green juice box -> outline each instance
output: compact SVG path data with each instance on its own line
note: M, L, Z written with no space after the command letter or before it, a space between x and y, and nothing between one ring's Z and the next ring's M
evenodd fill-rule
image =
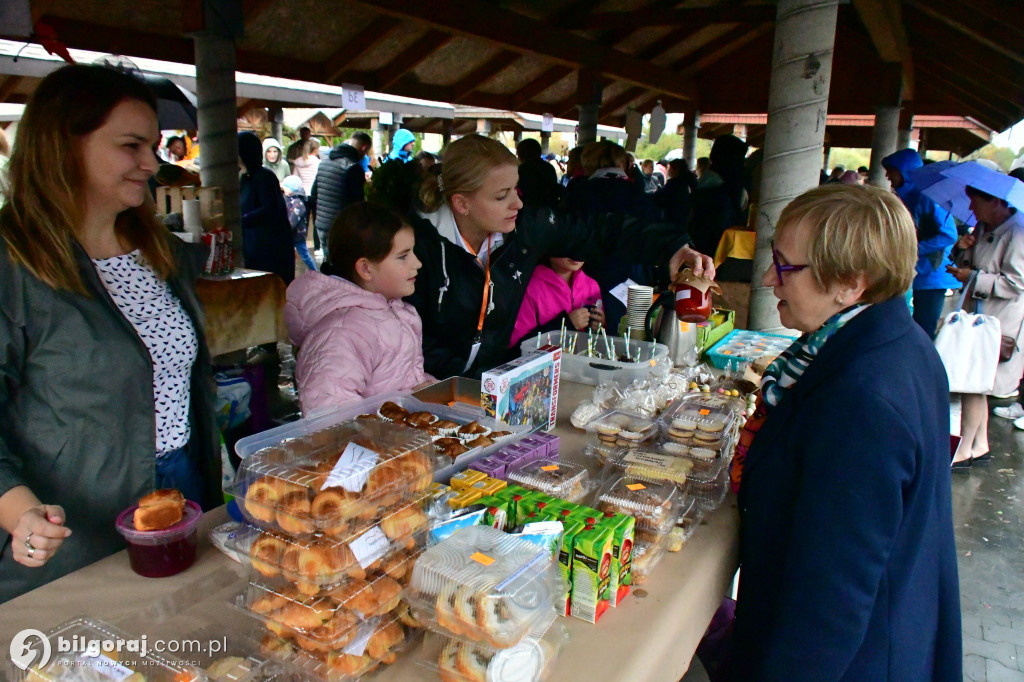
M632 580L631 565L632 548L634 543L635 527L635 517L609 512L605 512L603 516L598 522L598 527L607 527L611 529L613 534L613 555L609 585L607 596L610 606L617 607L628 594Z
M586 526L582 521L574 518L561 518L557 521L562 522L563 532L558 559L559 568L566 587L563 615L567 616L571 615L571 601L573 581L572 570L575 544L577 536Z
M613 534L612 529L604 526L586 525L575 537L572 562L572 587L570 603L570 615L595 624L610 606L606 596L609 586L612 558Z

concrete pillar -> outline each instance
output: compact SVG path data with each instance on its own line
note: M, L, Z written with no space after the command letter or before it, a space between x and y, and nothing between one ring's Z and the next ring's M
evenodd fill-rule
M757 330L777 329L781 327L777 310L777 301L771 287L762 286L764 276L772 266L771 242L774 238L777 221L785 205L805 191L818 185L822 157L836 28L838 0L830 2L818 0L778 0L764 154L756 222L757 235L749 313L749 328Z
M912 147L913 129L901 129L898 130L896 148L898 150Z
M476 130L477 134L485 136L490 136L492 129L491 123L489 120L481 118L476 120Z
M927 142L927 133L926 129L919 129L918 136L918 147L917 147L919 155L924 159L926 153L928 149Z
M825 173L829 173L830 163L831 145L826 144L823 146L822 165L822 169Z
M442 149L446 147L452 141L453 131L453 125L450 124L446 125L442 133Z
M236 265L244 265L240 216L239 175L235 71L235 45L231 38L208 32L193 35L196 72L196 94L198 102L198 121L201 156L200 171L202 186L207 187L219 187L223 190L225 227L231 231Z
M888 188L889 184L881 163L882 159L897 150L898 127L900 106L878 106L875 112L875 124L873 130L868 182L876 187Z
M547 153L550 147L551 131L542 131L540 134L540 140L542 151L543 153Z
M372 143L372 149L373 159L383 156L383 140L378 117L370 119L370 127Z
M283 109L279 107L270 107L268 110L268 121L270 124L271 136L283 144Z
M513 140L516 145L523 140L523 131L518 129L513 131Z
M737 124L733 126L733 135L743 141L746 141L747 137L747 126L743 124Z
M904 103L899 117L896 149L912 148L914 140L913 113L909 103Z
M581 68L578 73L577 82L577 93L578 123L577 146L581 146L592 142L597 141L597 130L600 104L602 99L603 86L598 72L587 68Z
M695 110L686 113L684 119L683 152L683 156L689 164L691 172L696 169L697 153L697 143L700 124L700 112Z

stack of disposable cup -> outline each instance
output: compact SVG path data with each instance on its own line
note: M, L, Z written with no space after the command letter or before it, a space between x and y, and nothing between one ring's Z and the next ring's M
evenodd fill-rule
M647 314L653 302L653 288L649 286L637 285L629 285L627 292L627 323L631 330L632 338L639 340L645 338L645 323Z
M199 199L184 199L182 203L183 223L185 232L192 235L191 241L196 243L200 242L203 229L201 220L200 203Z

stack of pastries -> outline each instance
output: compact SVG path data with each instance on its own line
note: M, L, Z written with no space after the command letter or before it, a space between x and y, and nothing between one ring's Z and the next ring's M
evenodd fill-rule
M426 509L433 476L434 453L429 434L409 428L372 420L353 420L266 448L245 459L237 477L236 491L245 493L242 507L248 520L233 541L237 551L247 553L252 569L247 591L238 598L239 605L262 622L266 630L262 644L263 652L301 667L310 678L350 679L395 660L396 650L408 637L407 629L418 625L401 605L401 593L422 550L428 524Z

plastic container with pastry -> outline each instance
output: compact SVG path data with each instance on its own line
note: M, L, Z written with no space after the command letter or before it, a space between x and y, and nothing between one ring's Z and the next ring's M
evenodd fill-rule
M672 483L639 477L622 475L613 477L603 485L599 493L596 508L601 511L621 514L636 518L636 529L660 533L668 532L676 522L680 508L686 501L682 492Z
M714 449L720 446L723 440L732 437L738 424L737 415L745 408L745 403L735 398L719 394L689 394L679 399L668 406L659 419L664 434L667 439L689 446L698 440Z
M227 544L240 557L247 558L254 572L266 579L283 579L292 583L304 594L316 595L349 579L362 580L374 572L392 563L396 555L413 552L424 543L429 523L426 509L431 496L428 492L418 499L390 512L375 523L339 538L320 533L310 536L293 537L271 530L263 530L250 524L243 524Z
M233 630L227 631L221 627L204 626L187 634L182 641L219 641L220 647L212 652L202 648L198 651L190 652L190 656L206 675L209 682L261 682L280 678L283 668L260 650L258 638L253 636L254 632L244 633Z
M547 459L540 459L517 469L506 471L506 479L510 482L571 502L578 502L584 498L591 489L589 473L585 467L576 464Z
M198 504L190 500L181 499L182 512L178 516L178 521L169 526L156 530L138 530L136 524L139 514L139 505L134 505L120 513L115 522L116 529L126 540L130 565L134 572L142 576L155 578L175 575L189 568L196 561L198 541L198 523L202 516L202 510ZM148 522L158 521L157 526L171 518L162 512L158 515L143 516L145 528ZM148 494L142 501L155 499Z
M414 618L436 632L496 648L507 648L517 645L542 620L552 620L556 612L555 603L564 592L557 566L545 549L486 526L473 526L461 529L423 553L414 568L412 578L404 593Z
M81 650L61 651L55 646L43 650L43 640L30 637L24 647L28 649L20 660L26 660L31 664L24 670L8 658L6 664L6 679L12 682L35 681L68 682L108 682L113 679L128 682L190 682L208 679L200 669L151 651L129 653L100 651L94 656ZM142 640L142 633L128 633L98 619L78 617L53 628L46 633L49 642L65 641L94 642L121 642ZM37 664L48 653L50 658L42 665Z
M641 585L648 581L653 570L663 557L671 541L670 532L653 536L642 534L637 534L632 551L632 585Z
M671 483L685 492L685 486L694 469L694 462L687 457L667 454L656 450L633 450L623 449L615 456L611 456L606 459L603 475L604 480L619 476L633 477L648 481Z
M499 649L480 643L466 641L433 632L425 633L423 645L416 655L416 664L437 673L441 680L452 682L539 682L548 678L552 662L557 658L569 637L568 630L560 621L553 619L547 622L540 622L523 640L513 647Z
M729 480L730 468L727 460L723 460L723 466L719 469L708 471L700 471L695 468L687 480L685 488L687 495L693 498L698 508L705 512L713 511L719 507L724 500L729 490Z
M658 427L655 421L639 414L622 410L610 410L591 422L586 427L591 436L591 444L595 446L609 446L631 448L644 447L645 443L650 441L658 435Z
M302 635L297 636L284 632L283 636L271 631L265 632L257 638L260 653L270 657L283 668L281 676L273 679L342 682L357 679L385 665L394 663L400 654L421 639L419 631L406 626L396 612L387 615L360 622L353 635L346 644L330 649L311 645Z
M342 537L428 489L433 479L435 458L429 435L412 429L370 420L355 420L339 424L253 453L243 461L230 492L240 499L243 512L250 521L295 536L310 535L319 531ZM294 445L317 438L325 443L320 447L311 449Z

